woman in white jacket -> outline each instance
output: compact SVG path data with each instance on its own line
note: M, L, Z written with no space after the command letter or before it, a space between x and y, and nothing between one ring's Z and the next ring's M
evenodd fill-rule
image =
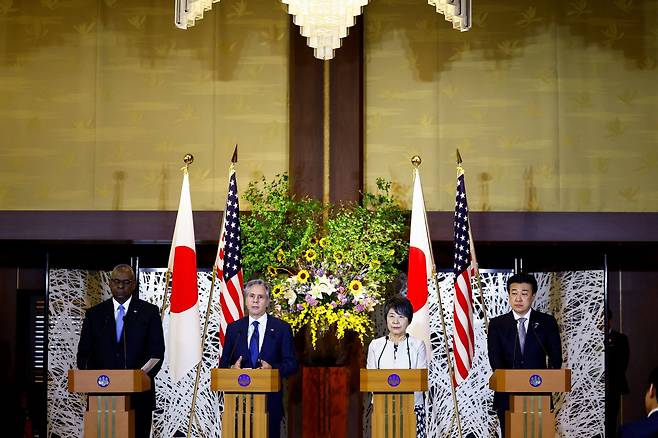
M409 300L405 297L398 295L390 299L385 306L388 335L373 340L369 346L366 366L370 369L404 369L427 368L427 357L425 343L421 340L410 336L405 332L413 317L413 309ZM415 392L415 410L417 421L417 437L425 438L425 408L423 392Z

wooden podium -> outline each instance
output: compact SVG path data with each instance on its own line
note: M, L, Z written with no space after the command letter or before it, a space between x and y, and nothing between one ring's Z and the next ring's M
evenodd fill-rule
M130 407L129 393L148 391L151 387L151 381L147 374L141 370L68 370L68 392L85 393L89 394L88 408L84 415L84 438L94 437L99 438L122 437L135 438L135 413Z
M504 438L521 437L534 437L551 438L555 436L555 414L551 412L551 392L569 392L571 388L571 369L497 369L489 380L489 387L495 391L511 393L509 410L505 412L506 431Z
M275 369L223 369L213 368L211 372L211 390L216 391L224 391L224 411L222 417L222 438L266 438L268 434L268 418L266 400L266 394L280 391L279 371Z
M414 410L414 391L428 391L428 369L360 369L360 388L362 392L373 392L373 398L372 437L416 438L416 418Z

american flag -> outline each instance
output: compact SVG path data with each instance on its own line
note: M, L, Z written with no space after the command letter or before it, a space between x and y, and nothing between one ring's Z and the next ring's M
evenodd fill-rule
M455 281L453 346L455 365L454 385L458 385L465 380L472 365L474 354L473 302L472 296L471 279L474 273L472 260L472 244L469 231L468 208L465 186L465 182L463 169L459 165L458 172L454 219L454 268Z
M229 172L229 181L226 204L216 260L214 268L219 281L220 291L220 302L222 313L220 321L220 346L223 347L227 325L243 317L244 313L243 282L243 276L241 256L240 222L239 215L239 204L237 188L237 181L233 163Z

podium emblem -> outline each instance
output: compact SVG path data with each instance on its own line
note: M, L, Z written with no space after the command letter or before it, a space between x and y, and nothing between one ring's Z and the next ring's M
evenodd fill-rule
M243 387L249 386L251 382L251 379L249 375L245 374L240 374L238 377L238 384Z
M542 383L542 379L540 375L534 374L530 376L529 382L532 387L539 387Z
M389 375L387 381L390 387L397 387L401 382L400 376L398 374L392 373L394 374Z
M106 388L110 384L110 380L108 376L103 374L99 376L97 380L97 385L102 388Z

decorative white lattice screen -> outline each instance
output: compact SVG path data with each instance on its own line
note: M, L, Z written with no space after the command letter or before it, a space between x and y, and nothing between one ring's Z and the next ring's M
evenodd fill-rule
M603 336L604 290L604 271L577 271L576 272L542 273L535 274L538 281L538 290L534 308L554 315L560 325L563 354L563 367L572 369L572 392L554 397L558 425L557 436L570 438L603 436L604 422L604 340ZM498 420L492 409L493 393L488 387L488 380L492 373L488 360L482 305L474 284L476 353L471 372L466 382L458 387L457 392L463 436L478 437L496 436L498 432ZM445 352L445 343L441 335L436 292L432 290L430 296L431 330L434 355L429 371L430 385L428 415L429 420L428 437L444 437L450 423L453 410ZM482 286L489 318L509 311L506 287L506 281L511 273L482 273ZM453 285L453 274L439 273L439 285L448 335L452 334ZM458 436L455 429L450 436Z
M535 308L554 314L562 330L564 366L572 369L572 393L554 398L559 424L558 436L573 438L603 435L604 389L604 360L603 337L604 275L603 270L537 274L539 288ZM79 334L85 309L110 297L107 272L56 269L50 271L48 353L48 436L81 437L84 397L66 392L66 373L74 364ZM475 313L476 354L471 377L457 389L463 436L478 437L496 436L497 432L497 418L491 411L492 393L488 388L488 379L491 374L486 353L486 339L482 309L475 289ZM432 343L435 354L430 367L430 390L428 396L428 437L444 437L453 412L445 354L445 346L440 330L436 292L430 291ZM154 415L154 437L171 437L177 431L186 432L195 376L192 372L177 384L169 378L167 357L157 380L157 409ZM209 370L217 364L218 350L219 305L215 295L204 355L196 410L199 424L205 437L220 437L219 413L221 408L221 398L209 389ZM510 273L484 273L482 281L488 314L494 316L508 311L505 283ZM139 273L141 299L161 306L164 286L164 270L146 270ZM438 276L448 333L452 331L452 276L442 273ZM209 273L199 273L200 306L203 316L207 305L211 281ZM203 436L195 428L193 436ZM168 321L165 317L165 340ZM456 428L450 436L457 437Z

